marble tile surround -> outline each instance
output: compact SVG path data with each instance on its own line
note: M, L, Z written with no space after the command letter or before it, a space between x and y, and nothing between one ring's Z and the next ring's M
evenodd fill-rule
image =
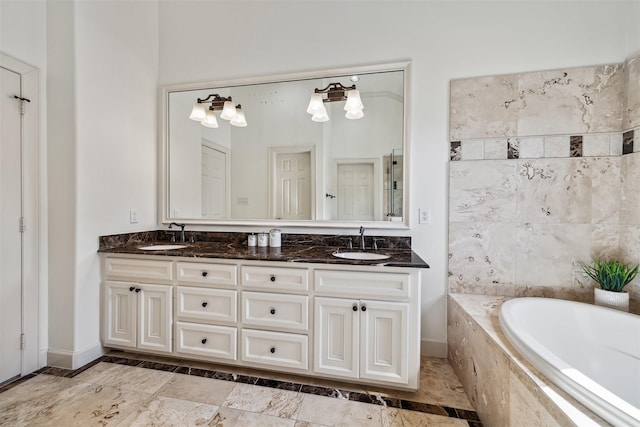
M423 358L423 386L419 392L393 391L356 391L347 389L343 383L337 388L327 381L325 386L252 376L252 370L239 368L240 374L215 370L216 365L193 361L194 366L179 364L186 362L165 358L116 352L102 357L75 371L47 367L16 382L0 388L0 424L23 425L192 425L227 426L239 425L286 426L352 426L357 425L383 427L402 425L463 426L481 427L480 420L468 400L450 365L445 359ZM279 375L295 380L296 376Z
M622 131L621 126L626 84L637 71L636 61L629 60L627 73L623 63L524 73L453 80L451 84L450 125L450 141L474 139L547 135L565 135ZM640 122L634 122L637 108L635 104L635 88L631 87L631 93L628 97L633 105L626 105L627 128L638 126Z
M619 257L628 262L640 262L640 154L636 153L628 156L556 159L487 160L478 162L451 162L450 167L449 233L449 291L510 296L549 296L591 302L594 283L583 274L578 263L596 257ZM631 311L640 313L640 282L637 278L627 288L631 294Z
M618 257L628 262L639 262L640 184L640 55L618 64L455 80L451 84L450 144L451 148L449 216L449 291L494 295L523 296L549 296L591 302L593 283L582 272L577 263L597 256ZM640 313L640 278L627 287L631 295L631 312Z
M448 357L484 424L494 426L512 426L525 425L546 427L592 425L608 426L609 424L587 409L549 381L527 362L520 360L518 354L501 332L498 322L498 312L500 305L509 297L478 295L448 294Z

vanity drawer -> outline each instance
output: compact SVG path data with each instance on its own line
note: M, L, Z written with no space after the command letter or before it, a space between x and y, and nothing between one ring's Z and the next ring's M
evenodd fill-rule
M283 328L302 331L308 331L309 307L309 300L307 296L299 295L276 294L253 292L243 292L242 296L243 306L242 316L244 325L273 328Z
M317 293L325 295L332 295L371 299L377 297L399 299L405 299L409 297L411 289L411 276L407 273L396 273L353 271L323 270L315 270L315 289Z
M181 283L190 283L203 285L237 286L237 265L230 264L197 263L187 262L176 262L176 271L177 280Z
M246 287L253 287L253 288L274 290L307 291L309 287L309 273L307 269L299 268L277 267L247 266L242 266L241 271L242 284Z
M233 327L210 325L205 325L182 322L176 322L176 352L181 353L213 357L233 360L237 360L237 329Z
M242 329L243 342L242 361L251 362L266 365L308 370L308 340L306 335L301 335L275 332Z
M135 259L111 257L106 257L104 260L105 274L106 278L109 279L149 280L155 282L162 282L171 281L173 277L172 261Z
M200 288L179 286L176 289L176 318L180 320L188 320L210 322L237 322L237 291L233 290Z

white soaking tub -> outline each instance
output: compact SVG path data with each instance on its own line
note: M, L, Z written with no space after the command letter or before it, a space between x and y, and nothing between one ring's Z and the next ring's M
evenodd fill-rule
M517 298L505 302L501 307L499 316L500 326L507 338L523 357L550 380L592 411L615 426L640 426L640 316L589 304L549 298Z

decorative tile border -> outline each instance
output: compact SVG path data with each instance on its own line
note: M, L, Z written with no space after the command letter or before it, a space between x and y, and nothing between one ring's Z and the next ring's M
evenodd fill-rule
M450 142L450 161L487 160L516 159L560 158L581 157L605 157L629 154L640 151L640 143L634 144L634 139L640 139L640 127L621 133L608 133L560 136L556 135L542 136L479 139L473 139Z
M44 374L68 378L72 378L101 362L111 363L202 377L292 391L308 394L347 400L437 415L464 420L472 427L483 427L476 412L452 407L435 405L379 395L340 389L331 388L243 375L227 372L139 360L127 357L103 356L78 369L73 370L51 367L46 367L6 385L0 388L0 394L40 374Z

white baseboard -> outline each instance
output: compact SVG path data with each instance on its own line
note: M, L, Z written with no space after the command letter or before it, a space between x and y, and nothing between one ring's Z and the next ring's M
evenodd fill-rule
M72 351L50 348L47 354L47 365L49 366L67 369L77 369L103 355L105 351L100 342L77 351Z
M422 339L421 342L421 355L443 358L447 358L448 347L447 342L442 342L430 340L426 340Z

